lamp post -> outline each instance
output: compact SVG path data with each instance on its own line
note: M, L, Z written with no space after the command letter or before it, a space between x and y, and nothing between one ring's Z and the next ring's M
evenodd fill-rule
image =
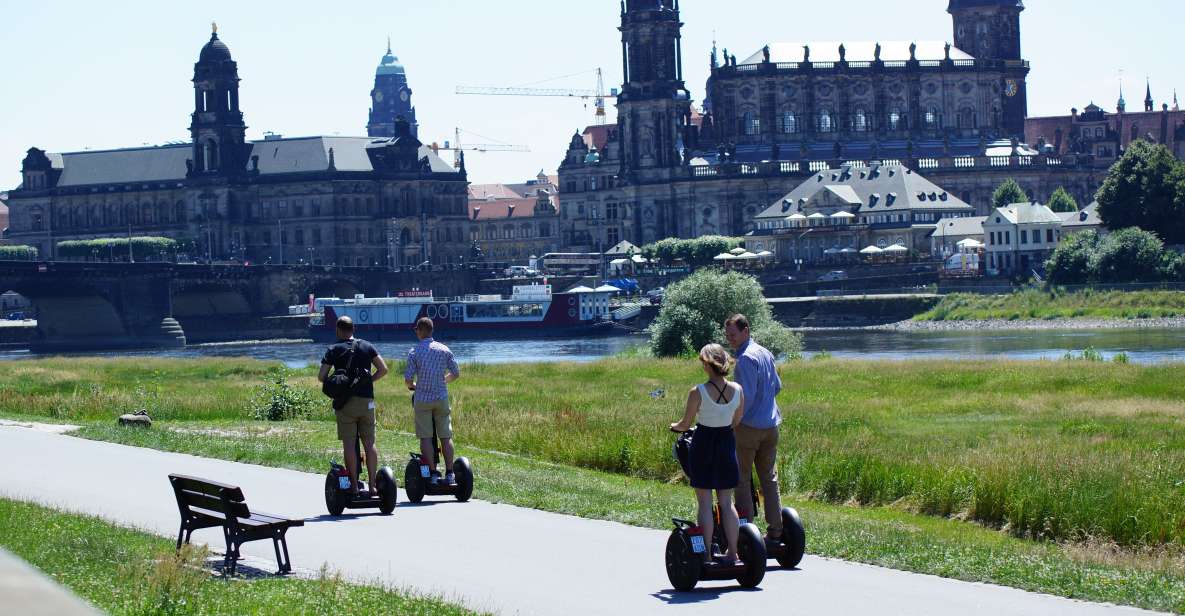
M279 253L279 265L284 265L283 250L284 238L283 234L282 223L282 219L277 219L277 242Z

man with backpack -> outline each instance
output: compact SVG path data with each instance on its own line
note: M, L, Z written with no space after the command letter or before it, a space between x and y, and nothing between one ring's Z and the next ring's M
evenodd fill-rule
M378 455L375 445L376 423L374 384L388 373L388 367L376 348L368 342L354 337L354 325L349 316L342 316L336 321L337 342L328 348L322 360L318 377L323 386L323 392L332 398L337 424L337 434L343 445L343 457L350 476L352 492L358 493L358 461L354 443L360 437L363 445L369 477L377 477ZM371 374L370 369L373 364L375 371Z

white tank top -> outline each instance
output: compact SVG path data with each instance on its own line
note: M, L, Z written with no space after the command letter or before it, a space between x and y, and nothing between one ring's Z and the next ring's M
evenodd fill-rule
M715 396L709 394L704 383L697 386L701 399L698 414L698 423L708 427L723 427L730 426L735 412L739 403L740 397L739 387L735 388L731 382L727 387L732 390L732 398L728 402L722 403L715 402Z

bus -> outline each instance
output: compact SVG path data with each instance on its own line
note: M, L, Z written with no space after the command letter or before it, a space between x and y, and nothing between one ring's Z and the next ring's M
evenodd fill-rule
M598 253L547 253L539 261L544 271L554 275L599 275L602 263L602 255Z

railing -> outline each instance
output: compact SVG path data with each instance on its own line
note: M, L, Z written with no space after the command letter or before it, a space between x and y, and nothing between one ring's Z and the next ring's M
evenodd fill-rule
M759 176L796 175L816 173L843 166L848 166L854 169L863 169L872 165L891 166L908 166L915 169L929 171L982 169L986 170L1013 167L1035 168L1040 167L1063 167L1083 164L1083 158L1079 157L1068 160L1056 157L1036 156L971 156L939 157L931 156L926 158L904 159L853 159L790 161L775 161L756 163L736 163L691 165L686 173L689 178L713 178L732 175L750 177Z
M713 177L719 175L719 171L718 167L707 165L697 165L691 167L694 177Z
M934 169L938 168L939 164L939 160L932 158L924 158L918 160L918 169Z
M960 69L973 69L1028 68L1030 64L1026 61L1010 60L1006 61L966 59L954 59L949 61L945 60L899 60L878 62L874 61L835 62L831 61L809 62L788 62L739 64L735 66L724 66L713 69L713 73L722 75L761 72L766 67L772 67L778 71L821 70L832 70L842 65L849 69L874 70L880 67L888 69L899 69L908 68L912 65L930 71L940 71L948 66Z
M779 173L796 173L800 172L801 168L801 164L797 162L781 161L779 164Z
M810 161L808 165L808 169L812 172L817 172L826 170L831 166L825 161Z
M989 158L990 166L995 167L1006 167L1010 166L1010 157L1006 156L993 156Z
M754 164L741 164L740 171L741 175L758 175L760 171L759 166Z
M954 160L954 167L959 168L972 168L976 166L976 162L975 157L966 156L964 157L956 157Z

